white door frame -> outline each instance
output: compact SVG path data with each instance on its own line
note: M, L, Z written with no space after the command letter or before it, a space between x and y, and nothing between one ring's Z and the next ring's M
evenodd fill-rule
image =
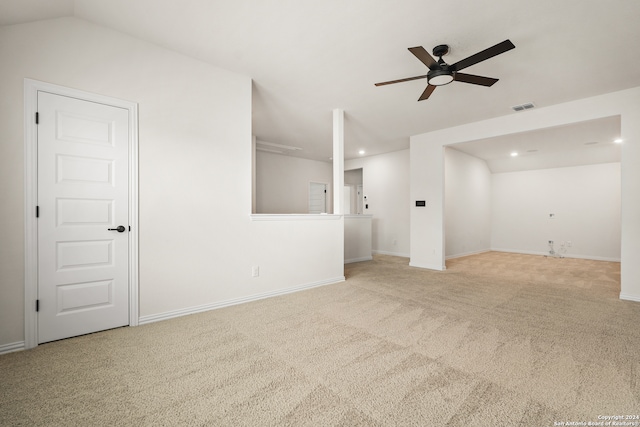
M138 107L136 103L90 93L30 79L24 79L24 124L25 146L24 156L25 160L24 192L25 198L24 210L25 230L25 276L24 280L25 300L25 349L38 346L37 314L35 305L38 293L38 240L36 216L37 196L37 126L35 122L35 114L37 110L37 95L39 90L72 98L114 106L128 110L129 123L129 224L132 228L129 239L129 326L137 326L139 321L138 297L139 293L138 270Z

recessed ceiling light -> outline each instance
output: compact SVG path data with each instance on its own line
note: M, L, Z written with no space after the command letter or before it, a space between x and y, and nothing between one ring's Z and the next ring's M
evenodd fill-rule
M591 141L593 142L587 142L583 144L585 145L594 145L599 143L596 141Z
M361 155L365 154L365 151L363 150L359 150L359 154Z
M512 152L510 153L511 157L515 157L519 155L518 154L517 152Z
M528 153L532 153L537 152L540 150L536 149L530 149L525 151Z
M623 142L623 139L619 138L618 138L614 140L614 142L619 144Z

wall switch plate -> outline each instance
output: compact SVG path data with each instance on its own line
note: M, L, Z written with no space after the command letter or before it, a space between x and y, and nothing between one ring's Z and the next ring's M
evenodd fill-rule
M253 266L252 269L252 277L259 277L259 266Z

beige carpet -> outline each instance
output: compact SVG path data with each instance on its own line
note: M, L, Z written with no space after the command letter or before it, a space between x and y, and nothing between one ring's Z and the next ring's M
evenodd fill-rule
M0 356L0 425L113 426L172 426L176 425L253 426L552 426L556 423L599 421L598 416L640 414L640 303L619 301L619 264L490 252L449 261L447 272L436 272L407 267L408 259L376 255L375 260L346 266L347 282L134 328L123 328L42 345L33 350Z

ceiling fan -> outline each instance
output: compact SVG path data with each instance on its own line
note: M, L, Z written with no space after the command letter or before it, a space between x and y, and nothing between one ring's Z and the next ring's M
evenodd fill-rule
M458 72L463 69L503 53L516 47L509 39L504 41L450 65L444 62L442 56L446 55L449 51L449 45L439 45L432 49L433 55L439 58L437 62L422 46L409 48L408 50L429 68L429 72L425 75L378 83L374 86L380 86L414 80L427 78L428 84L418 101L427 100L437 86L445 85L453 81L456 81L490 87L499 80L498 79L462 73Z

